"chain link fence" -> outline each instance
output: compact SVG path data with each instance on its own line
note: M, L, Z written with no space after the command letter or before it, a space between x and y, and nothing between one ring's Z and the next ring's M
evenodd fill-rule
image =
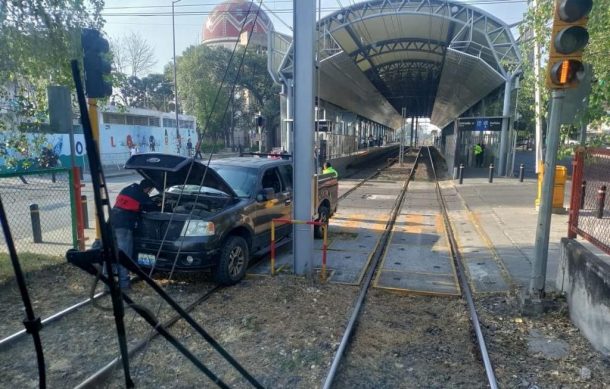
M588 240L610 255L610 195L607 194L607 190L610 185L610 149L588 149L578 151L574 158L573 182L570 217L570 237L574 238L577 234Z
M75 247L75 227L73 223L73 216L71 175L68 169L55 169L53 170L4 175L0 175L0 194L7 216L12 235L18 253L30 253L57 256L63 256L68 249ZM6 242L2 235L0 247L0 253L8 253Z

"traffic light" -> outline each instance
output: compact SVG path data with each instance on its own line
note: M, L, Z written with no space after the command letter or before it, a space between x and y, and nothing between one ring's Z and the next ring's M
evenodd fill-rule
M259 115L255 117L255 122L257 127L263 127L265 124L265 118L263 116Z
M592 0L555 0L555 6L547 75L547 86L551 89L564 89L577 87L585 75L585 70L582 60L582 53L589 40L589 35L586 27L588 20L588 15L592 8Z
M100 98L112 95L112 83L108 80L111 70L111 66L109 52L109 44L107 40L102 37L101 33L97 30L84 28L81 34L81 42L84 54L83 60L85 79L85 86L87 97L92 98Z

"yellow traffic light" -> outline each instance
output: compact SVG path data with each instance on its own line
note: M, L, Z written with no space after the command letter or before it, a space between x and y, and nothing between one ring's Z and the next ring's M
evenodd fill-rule
M588 15L592 7L592 0L555 0L555 7L547 76L547 86L552 89L563 89L576 87L584 77L584 66L582 62L582 52L588 43L589 35L586 27L588 20Z

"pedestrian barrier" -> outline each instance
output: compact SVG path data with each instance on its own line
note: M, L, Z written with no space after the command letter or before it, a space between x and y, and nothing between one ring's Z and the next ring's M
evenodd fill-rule
M573 239L579 235L610 255L610 207L608 203L609 198L606 194L607 186L610 181L610 150L601 148L587 149L580 148L576 152L573 159L573 175L570 205L568 237Z
M318 226L322 227L323 233L322 260L321 277L322 281L326 281L327 271L326 267L327 251L327 231L328 229L326 223L318 221L310 221L294 220L277 218L271 220L271 275L274 276L275 274L275 224L304 224Z

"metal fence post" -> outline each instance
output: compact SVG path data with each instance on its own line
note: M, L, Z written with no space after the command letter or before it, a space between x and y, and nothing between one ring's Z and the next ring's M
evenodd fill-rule
M85 229L89 229L90 227L89 222L88 209L87 200L87 196L85 195L81 195L81 203L83 219L83 225Z
M608 186L604 185L598 190L597 195L597 201L596 218L601 219L603 218L604 214L604 210L605 202L607 187Z
M582 151L577 150L573 158L573 164L572 185L569 214L568 227L568 238L573 239L577 238L577 232L579 213L579 209L582 209L584 202L586 185L586 181L583 181L583 156ZM582 184L578 184L582 181Z
M463 177L464 165L462 164L460 164L459 171L459 184L463 184Z
M519 171L519 181L522 182L524 181L524 176L525 168L524 164L520 164Z
M493 183L494 169L494 165L492 162L489 167L489 183Z
M34 243L42 243L43 239L42 240L42 235L40 217L39 208L37 204L31 204L29 208L30 208L30 212L32 228L32 234Z

